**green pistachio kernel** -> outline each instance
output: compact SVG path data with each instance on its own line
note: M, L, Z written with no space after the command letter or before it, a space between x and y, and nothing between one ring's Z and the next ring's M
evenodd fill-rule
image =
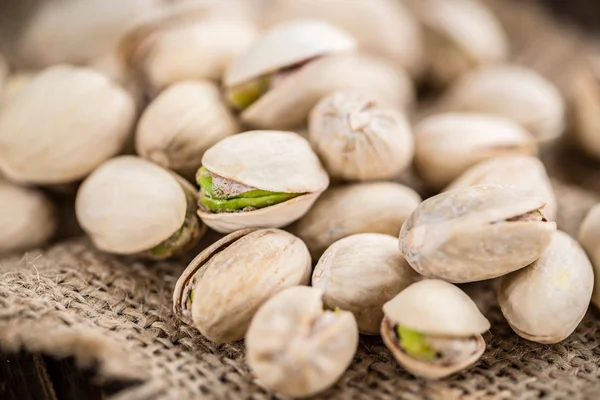
M423 334L405 327L399 325L395 328L402 347L407 354L418 359L427 361L435 359L437 357L437 353L427 344L425 337Z
M228 90L227 97L230 103L238 110L243 110L251 105L269 90L270 86L270 76L265 76L257 78L257 79Z

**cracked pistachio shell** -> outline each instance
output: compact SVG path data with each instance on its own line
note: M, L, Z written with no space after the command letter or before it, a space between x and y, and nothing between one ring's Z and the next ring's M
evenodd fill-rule
M418 75L422 68L424 51L422 33L418 23L402 2L391 0L351 1L339 0L306 0L300 1L277 0L269 2L269 6L265 11L265 23L270 27L285 21L301 18L312 18L324 20L347 31L357 40L360 50L383 57L406 69L413 75Z
M469 367L479 359L485 350L485 343L481 334L490 329L490 324L467 294L452 284L440 280L426 279L415 283L402 291L395 297L383 306L384 317L381 328L381 334L384 342L401 365L414 375L434 379L444 377ZM410 356L400 348L394 330L395 325L402 325L423 334L461 339L474 336L477 342L476 350L466 359L454 364L435 364L425 361L421 361Z
M277 229L245 229L233 233L220 240L202 252L191 262L177 282L173 297L174 311L183 321L195 327L206 337L214 342L221 343L239 340L243 338L253 317L261 305L279 291L293 286L309 284L311 265L310 256L306 247L300 239L284 231Z
M305 214L320 195L329 185L329 178L307 141L296 133L280 131L251 131L228 137L206 151L202 159L202 165L213 173L241 184L262 190L287 193L303 193L298 196L284 202L256 210L231 213L211 213L199 209L198 213L206 225L221 233L226 233L249 227L281 227L295 221Z
M570 114L572 128L574 134L583 150L590 155L598 159L600 158L600 137L597 132L600 132L600 54L593 57L589 57L586 62L576 68L571 78L571 85L569 89L570 99Z
M556 217L557 203L553 188L543 163L538 158L531 156L505 156L483 161L471 167L450 184L444 191L448 191L469 186L474 186L482 184L500 184L517 187L517 188L530 191L547 203L541 211L547 219L554 221Z
M546 251L535 261L527 267L502 277L498 289L498 301L504 316L514 331L523 338L545 344L557 343L567 338L576 328L586 313L592 294L594 282L594 270L583 248L565 232L556 231Z
M359 335L355 319L350 312L338 310L334 311L323 310L322 292L316 288L297 286L280 292L265 303L256 314L246 335L247 361L252 371L262 386L271 391L295 398L311 396L329 388L342 376L352 361L357 350Z
M504 60L508 57L509 49L508 39L500 23L488 8L476 0L407 0L407 5L424 27L424 32L427 62L432 80L439 84L447 84L466 72L480 65L491 64Z
M564 99L556 87L538 73L525 67L513 65L497 65L484 67L471 72L455 82L441 101L441 107L448 111L461 111L486 113L499 115L511 119L522 126L538 140L542 142L557 138L563 133L566 123Z
M40 184L56 184L73 182L85 177L103 162L118 153L126 142L135 120L135 103L125 90L109 81L106 77L90 69L66 66L55 66L42 71L0 108L0 171L13 181Z
M136 150L139 155L162 166L173 170L185 176L193 176L200 166L202 157L205 151L221 140L231 135L239 132L239 127L235 118L224 103L221 97L218 87L210 81L188 81L175 84L160 93L158 97L150 103L142 115L136 131Z
M323 301L328 309L340 309L352 312L356 319L360 333L367 334L379 334L383 317L382 306L402 290L419 279L419 275L411 268L401 256L398 249L397 240L395 236L373 233L364 233L350 236L337 241L327 249L318 262L312 276L312 286L323 291Z
M406 117L397 110L380 106L375 99L352 91L337 91L323 98L312 110L309 117L309 140L322 161L331 178L336 179L365 181L366 180L391 179L406 169L412 160L414 145L413 135Z
M146 160L133 156L120 156L107 161L92 173L82 184L77 193L75 208L77 219L82 228L90 237L95 246L106 252L118 254L137 254L151 249L168 239L184 225L188 206L186 193L194 193L193 187L166 170ZM201 227L200 236L204 232Z
M0 227L0 253L5 253L26 250L42 245L54 234L57 226L56 215L54 206L44 194L37 190L20 186L0 180Z
M424 118L414 127L415 137L415 162L419 175L429 185L435 188L442 188L468 169L481 161L501 156L516 155L537 155L537 144L535 138L521 127L512 121L503 117L487 114L465 113L441 113Z
M361 183L332 187L325 191L306 215L290 227L290 231L304 240L312 254L313 259L317 261L324 251L335 242L347 236L363 233L378 233L396 236L407 218L421 202L421 197L412 189L396 182L375 182L371 183Z
M600 309L600 205L596 205L587 214L580 227L578 234L578 241L587 253L592 263L594 269L595 283L592 298L592 302Z
M400 233L400 249L404 257L417 272L428 277L442 279L456 283L462 283L489 279L504 275L524 267L540 257L548 246L556 229L556 223L545 221L539 211L546 204L531 192L504 185L488 184L458 189L440 194L423 201L405 222Z

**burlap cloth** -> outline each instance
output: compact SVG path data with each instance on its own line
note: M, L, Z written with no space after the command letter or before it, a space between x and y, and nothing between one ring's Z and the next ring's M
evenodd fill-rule
M22 350L62 357L72 356L80 367L95 366L98 380L128 382L124 389L112 395L111 399L260 399L272 398L255 383L244 361L243 343L216 345L203 338L198 332L175 318L171 309L171 297L175 282L186 265L186 260L153 264L109 256L96 251L86 238L74 238L40 250L0 259L0 347L7 352ZM468 370L441 381L426 381L412 377L398 366L378 337L362 337L357 355L348 371L334 387L317 398L324 399L539 399L600 399L600 312L592 307L574 334L559 344L545 346L524 340L513 333L499 311L491 281L465 286L492 324L491 330L485 334L487 350L479 362ZM515 60L539 69L563 86L567 65L575 60L580 48L564 28L557 35L555 26L536 14L529 14L529 5L517 7L495 4L513 37L520 38ZM587 210L598 201L600 186L600 167L562 143L544 150L543 158L552 176L559 202L558 227L574 235Z

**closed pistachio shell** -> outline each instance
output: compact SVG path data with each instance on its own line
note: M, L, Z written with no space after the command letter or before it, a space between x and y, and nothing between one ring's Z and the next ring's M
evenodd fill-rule
M335 242L347 236L363 233L378 233L396 236L407 218L420 203L422 199L415 191L408 187L395 182L375 182L354 184L332 187L325 191L306 215L290 227L290 231L304 240L312 254L313 259L317 261L324 251Z
M538 158L531 156L510 156L500 157L484 161L473 166L467 170L449 185L444 191L447 191L469 186L473 186L483 184L501 184L515 187L533 192L538 197L544 200L546 204L542 210L545 217L549 220L555 220L556 216L557 204L556 198L549 177L543 164Z
M326 96L312 109L309 119L309 139L331 177L346 180L366 180L391 179L403 171L411 162L414 149L413 135L406 117L397 110L383 107L374 99L356 92L340 91Z
M556 229L556 224L546 220L540 211L545 203L531 192L504 185L489 184L462 188L440 194L426 200L420 204L403 225L400 235L400 250L411 266L422 275L457 283L477 281L501 276L524 267L540 257L548 246Z
M247 361L253 373L258 379L259 384L269 390L295 398L312 396L332 386L343 374L352 361L357 349L359 336L356 322L350 312L340 310L332 311L323 310L322 292L316 288L297 286L283 291L275 295L261 307L252 321L246 337Z
M595 280L594 288L592 298L592 302L600 309L600 205L596 205L587 214L580 227L578 234L578 241L586 252L593 265Z
M44 194L38 190L19 186L8 182L0 181L0 227L0 253L5 253L26 250L42 245L54 234L57 226L56 215L54 206Z
M526 339L545 344L556 343L566 339L576 328L584 316L589 305L594 283L594 274L592 266L585 252L577 242L564 232L556 231L549 246L540 258L527 267L502 277L498 290L498 302L506 319L517 334Z
M512 155L535 155L537 151L536 141L529 133L512 121L503 117L487 114L465 113L442 113L429 116L422 120L414 127L415 137L415 162L419 174L426 183L435 188L444 187L470 167L482 161L496 157Z
M136 131L136 150L139 155L162 166L173 170L185 176L192 176L200 166L204 152L221 140L240 131L236 120L222 100L219 90L215 84L209 81L187 81L170 86L151 102L142 115Z
M40 184L56 184L72 182L85 177L104 161L118 153L125 144L135 119L135 105L130 95L124 90L93 70L67 66L55 66L42 71L14 96L0 108L0 169L9 179L21 182Z
M195 327L210 340L219 343L235 341L243 338L252 318L262 304L279 291L292 286L304 285L309 282L311 265L310 256L303 242L289 233L276 229L247 229L232 233L214 244L201 253L191 262L178 281L173 297L174 311L185 322Z
M400 255L395 236L372 233L365 233L350 236L337 241L327 249L317 264L312 276L312 286L323 291L323 301L327 308L332 309L339 308L353 313L357 321L359 332L366 334L379 334L383 317L382 306L410 284L419 279L419 275L410 267Z
M600 89L598 83L600 80L600 55L595 55L588 58L586 62L576 68L571 77L569 91L570 96L571 126L572 130L580 145L581 149L595 158L600 158L600 138L597 133L600 132Z

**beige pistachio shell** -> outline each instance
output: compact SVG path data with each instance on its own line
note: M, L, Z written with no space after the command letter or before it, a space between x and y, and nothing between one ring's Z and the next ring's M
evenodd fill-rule
M409 285L419 279L419 275L404 261L399 252L395 236L373 233L367 233L349 236L336 242L327 249L320 259L315 268L312 276L312 286L324 292L323 301L326 307L330 309L340 309L352 312L357 320L359 331L365 334L379 334L383 317L382 306Z
M57 226L55 207L43 193L37 190L20 186L0 180L0 228L0 253L5 253L26 250L42 245L54 234Z
M538 197L544 200L546 204L542 210L545 217L550 220L555 220L556 216L557 204L556 198L549 177L543 164L538 158L531 156L520 156L510 156L500 157L484 161L473 166L467 170L449 185L444 191L447 191L470 186L493 183L514 186L518 188L531 191Z
M573 132L583 150L590 155L596 158L600 158L600 138L598 134L600 131L600 90L598 82L600 81L600 55L590 57L574 71L571 77L569 91L571 126Z
M557 343L567 338L576 328L586 313L592 294L594 282L594 274L592 266L582 247L566 233L556 230L549 246L540 258L529 266L501 278L498 294L498 301L503 313L513 330L520 336L526 339L545 344Z
M521 125L540 141L547 141L557 138L563 133L565 126L565 106L563 98L557 88L550 82L536 72L524 67L513 65L498 65L483 67L467 74L452 85L448 92L441 101L441 105L445 110L479 112L500 115L513 120Z
M429 185L435 188L442 188L458 177L470 167L482 161L496 157L512 155L534 155L538 152L535 138L514 122L504 117L487 114L465 113L442 113L429 116L422 120L414 127L415 137L415 162L419 175Z
M0 170L10 179L20 182L43 184L55 184L72 182L85 177L104 161L118 153L125 144L135 119L135 105L130 95L124 90L93 70L67 66L56 66L44 70L34 78L9 101L4 103L0 111Z
M268 26L273 26L285 21L301 18L313 18L327 21L347 31L357 40L360 50L381 56L406 69L413 75L418 75L422 67L424 51L422 33L418 23L402 2L391 0L352 1L338 0L306 0L300 1L277 0L269 2L264 14L265 22Z
M548 246L556 229L556 224L545 220L539 210L546 204L531 192L504 185L488 184L462 188L440 194L426 200L420 204L403 225L400 235L400 249L404 257L417 272L428 277L459 283L483 280L501 276L524 267L540 257Z
M578 234L578 241L586 252L593 265L594 269L595 283L592 298L592 302L600 309L600 205L596 205L587 214L580 227Z
M312 110L309 117L309 140L322 161L331 178L347 180L366 180L391 179L403 171L411 163L414 150L414 140L408 121L402 113L396 110L380 106L376 99L352 91L337 91L323 98Z
M200 166L204 152L221 140L231 135L239 132L239 127L234 117L222 100L218 87L210 81L186 81L171 86L161 93L145 110L138 125L136 135L136 150L139 155L162 166L173 170L185 176L193 176Z
M175 312L186 322L191 324L210 340L219 343L235 341L243 338L252 318L262 304L277 292L292 286L309 284L311 264L309 252L302 241L289 233L276 229L264 229L262 230L245 230L233 233L202 252L191 262L177 284L173 299ZM187 301L192 289L191 304Z
M421 201L421 197L411 188L394 182L375 182L354 184L332 187L325 191L306 215L290 227L290 231L304 240L312 254L313 260L317 261L324 251L331 245L338 240L351 235L363 233L378 233L396 236L400 230L404 222Z
M261 307L252 321L246 336L247 361L254 375L258 378L259 384L271 391L295 398L312 396L332 386L343 374L352 361L357 349L359 336L356 323L351 313L344 311L324 311L320 289L298 286L283 291L274 296Z

